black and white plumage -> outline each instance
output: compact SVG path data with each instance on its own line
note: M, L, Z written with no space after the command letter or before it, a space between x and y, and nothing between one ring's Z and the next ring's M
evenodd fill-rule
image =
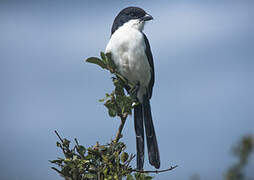
M158 169L160 166L160 158L152 117L150 103L154 82L154 69L153 58L148 40L145 34L142 32L144 28L145 22L153 19L151 15L147 14L143 9L136 7L127 7L121 11L116 17L113 24L111 32L111 37L106 48L106 53L111 53L111 57L115 64L120 74L133 84L138 84L137 97L139 104L134 107L134 121L136 136L137 158L137 169L143 169L144 159L144 123L145 125L146 137L150 164Z

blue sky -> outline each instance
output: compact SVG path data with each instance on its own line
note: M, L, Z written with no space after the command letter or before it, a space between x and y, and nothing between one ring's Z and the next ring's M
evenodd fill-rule
M61 155L59 150L54 146L57 139L53 132L56 128L61 135L71 139L77 137L82 144L88 146L93 145L97 141L104 144L114 137L119 121L106 116L106 110L98 100L107 92L111 92L113 87L110 79L111 75L90 64L83 63L84 59L91 56L98 56L100 51L104 50L109 39L111 26L114 18L121 9L127 6L134 5L142 7L154 17L154 21L148 23L145 28L145 32L149 38L154 58L156 80L151 102L154 121L162 160L161 168L166 168L170 165L178 164L179 168L171 172L156 175L156 179L166 179L185 180L195 173L199 173L201 178L207 180L222 179L225 171L235 160L230 153L231 148L243 135L254 132L254 85L253 81L254 73L254 5L253 1L203 1L193 0L144 2L139 0L134 3L127 1L85 1L0 1L0 8L0 84L0 140L1 144L0 163L1 174L0 179L12 180L27 179L62 179L50 167L49 160ZM130 117L124 129L124 139L130 152L135 154L135 142L133 121ZM249 167L254 166L253 155L250 164L246 169L247 175L254 177ZM146 156L145 169L151 169Z

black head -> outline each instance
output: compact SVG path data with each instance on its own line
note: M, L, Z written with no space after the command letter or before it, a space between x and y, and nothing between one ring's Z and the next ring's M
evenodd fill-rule
M119 13L116 17L113 23L112 29L111 30L111 34L112 34L121 26L125 23L129 21L130 20L138 19L142 21L148 21L153 19L153 17L145 12L144 10L138 7L127 7L119 12Z

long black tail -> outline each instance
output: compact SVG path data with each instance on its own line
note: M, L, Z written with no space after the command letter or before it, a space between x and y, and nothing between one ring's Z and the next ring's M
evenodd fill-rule
M137 169L141 170L142 168L143 170L144 158L144 128L143 123L145 123L146 135L147 145L148 149L149 161L151 165L158 169L160 166L160 159L158 146L154 128L151 111L150 102L148 98L144 98L143 104L140 104L134 107L134 121L136 136L137 159Z
M143 169L144 159L144 135L143 118L143 109L141 104L140 104L134 107L134 123L136 135L136 140L137 158L137 169L141 170Z
M155 132L153 123L151 111L150 102L148 98L144 98L143 102L144 120L146 132L146 137L148 150L149 160L150 164L154 166L156 169L160 168L160 158L158 146Z

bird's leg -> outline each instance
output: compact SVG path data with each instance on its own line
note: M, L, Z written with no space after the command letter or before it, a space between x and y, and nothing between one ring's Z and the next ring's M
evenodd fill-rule
M134 99L135 99L136 102L138 102L137 94L140 87L140 83L139 82L135 84L129 91L130 96Z

